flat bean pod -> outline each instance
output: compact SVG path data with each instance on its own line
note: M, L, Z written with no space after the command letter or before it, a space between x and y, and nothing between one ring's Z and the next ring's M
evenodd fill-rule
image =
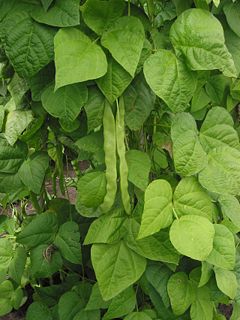
M110 104L106 100L105 105L103 119L104 141L105 162L106 168L106 179L107 183L106 188L106 194L103 202L99 208L104 212L109 212L112 207L114 203L116 195L117 189L117 171L116 167L117 163L116 152L116 134L115 121Z
M124 118L125 110L123 97L120 97L119 102L118 109L117 107L116 124L116 131L117 147L117 151L119 158L120 185L122 201L124 209L125 209L126 213L130 214L131 212L131 207L130 198L128 190L128 166L126 161L125 152L126 154L125 139L125 125Z

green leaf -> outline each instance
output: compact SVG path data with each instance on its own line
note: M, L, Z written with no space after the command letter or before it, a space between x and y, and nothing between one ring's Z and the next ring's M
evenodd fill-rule
M85 310L90 310L103 309L107 309L111 301L107 301L107 302L103 300L98 284L99 283L95 283L92 288L92 290L91 295L87 304L85 308Z
M52 3L54 1L52 0L41 0L42 6L43 6L45 11L47 11Z
M140 57L143 46L145 35L144 28L141 22L138 18L131 16L126 16L118 19L110 26L108 30L104 32L101 41L102 45L109 50L114 59L133 77L135 73Z
M169 308L170 304L169 295L168 297L167 287L168 281L170 277L172 274L171 270L164 266L165 265L157 264L150 264L147 266L146 273L146 277L149 282L155 289L159 294L161 297L164 304L166 308Z
M191 103L191 112L197 112L203 109L208 105L211 100L209 96L207 94L204 88L200 87L201 88L197 88L193 96Z
M235 244L234 237L230 230L226 227L224 225L216 224L214 226L215 230L215 234L213 244L213 249L209 256L207 257L206 261L211 264L221 268L230 270L234 269L236 256L235 251Z
M106 180L105 173L100 171L95 171L97 172L92 172L88 173L81 177L78 181L77 187L78 193L77 197L79 198L79 203L89 208L91 207L96 208L103 202L105 194L106 194Z
M65 29L60 29L57 33L54 39L56 74L56 83L55 90L67 85L85 81L102 77L107 71L107 62L106 57L102 49L93 41L87 36L79 30L74 28L69 28Z
M146 259L140 256L133 251L126 245L124 241L120 241L115 244L93 244L91 252L91 258L92 262L99 285L100 290L104 300L108 300L114 297L134 283L140 278L144 271L146 267Z
M50 246L43 244L31 249L30 253L31 269L31 273L33 277L38 278L45 278L50 277L55 273L62 268L62 264L63 262L61 256L59 252L54 250L50 244Z
M12 283L8 280L3 281L5 282L0 283L0 316L3 316L9 313L12 309L13 308L12 305L11 300L13 292L14 294L14 289Z
M96 33L100 35L106 30L113 24L115 20L122 16L125 6L124 0L117 0L119 1L111 0L107 1L93 0L87 0L81 9L83 16L84 22Z
M201 271L201 276L199 282L198 287L202 287L206 285L204 284L207 284L210 279L212 275L212 272L213 266L208 263L204 261L202 262Z
M151 320L151 319L146 313L142 312L135 312L131 313L124 318L124 320Z
M62 320L73 320L74 316L84 307L84 302L79 296L76 292L72 291L73 292L69 291L69 292L64 293L61 297L58 303L58 311L59 319Z
M119 64L110 56L108 60L108 69L106 74L102 77L96 80L96 82L99 88L108 100L111 104L112 103L118 98L119 98L128 86L132 80L132 78L129 74L129 73L125 71L121 65Z
M125 122L128 127L132 130L140 130L154 108L155 98L155 94L151 90L147 84L143 76L141 75L135 79L124 93L125 115Z
M218 201L220 205L223 215L224 215L231 220L232 223L238 228L240 228L240 204L238 200L234 197L229 195L223 195L218 198Z
M165 180L158 179L150 183L145 192L144 203L144 209L142 217L141 225L138 236L138 239L144 238L157 232L164 228L167 228L172 222L172 189L169 183Z
M180 174L184 176L188 176L196 174L200 171L206 166L207 162L207 157L199 141L197 127L194 118L190 114L186 113L181 113L176 115L173 121L171 129L171 135L173 143L173 155L175 167L176 171Z
M183 55L192 70L213 70L218 69L223 72L223 74L229 77L233 77L236 76L236 70L231 55L226 48L223 30L220 21L209 12L201 9L188 9L180 15L171 27L170 34L170 39L178 55Z
M172 275L169 280L168 282L167 289L174 314L179 315L183 314L190 306L193 300L194 292L192 285L187 276L184 272L179 272L177 273Z
M128 246L134 251L138 254L148 259L155 261L161 261L167 263L175 264L177 265L179 261L179 255L175 249L172 245L170 241L168 232L162 231L158 232L153 235L138 240L137 237L139 230L140 226L135 220L131 219L130 221L126 221L126 226L128 229L128 233L126 237L126 241Z
M17 172L27 155L27 147L24 143L20 142L18 142L13 146L11 146L3 136L4 135L0 135L0 172L3 173L12 174Z
M177 186L175 190L173 200L174 198L174 208L178 216L178 217L186 215L196 215L205 217L212 221L213 216L214 212L214 206L210 197L206 192L200 185L195 177L188 177L181 180Z
M240 5L238 2L234 2L234 3L229 2L224 5L223 10L225 14L228 24L233 31L234 31L236 35L240 37L240 28L239 24L240 14Z
M235 64L237 71L238 76L240 72L240 57L238 53L240 49L240 37L237 36L233 31L228 28L225 28L225 37L226 45L233 58Z
M85 110L87 115L87 119L88 133L101 125L102 125L103 115L105 103L105 99L101 92L95 87L90 87L88 93L88 100L84 107Z
M12 15L10 15L7 20L12 22L7 24L8 28L6 38L6 52L15 70L19 76L28 78L31 77L46 65L53 59L53 39L55 32L54 30L46 26L44 26L35 22L29 17L27 13L23 11L14 15L14 19ZM10 20L13 19L14 23Z
M54 117L66 119L70 121L74 121L80 113L82 108L87 101L88 95L87 88L85 84L76 84L63 87L54 92L54 84L46 88L43 93L41 97L43 106L48 113Z
M235 273L232 271L227 270L215 267L214 269L216 278L217 285L220 290L225 294L232 299L234 299L237 293L238 284L237 281Z
M10 93L16 106L19 106L21 103L26 92L28 91L29 87L26 80L20 77L19 77L17 73L15 73L12 78L8 86L8 90Z
M21 283L21 281L25 267L27 258L27 254L25 248L23 247L17 247L12 260L9 266L9 274L10 278L14 280L16 283L20 285Z
M24 162L20 168L19 170L19 174L20 178L26 187L30 190L37 194L41 194L40 193L46 172L49 166L49 158L47 154L43 152L38 152L33 154L26 160Z
M232 118L228 111L221 107L213 107L208 113L201 127L200 134L200 140L206 152L208 152L215 148L226 145L238 149L240 147L238 134L233 127L234 123Z
M57 231L58 227L57 217L55 213L50 211L45 211L47 212L42 213L39 215L35 216L31 222L28 225L24 227L17 237L17 242L27 246L28 248L32 248L44 243L46 243L50 244L53 240Z
M154 93L164 101L173 112L178 112L183 111L187 108L190 101L195 91L196 85L196 79L192 71L188 69L184 63L180 60L169 50L160 50L153 54L147 59L144 64L144 74L147 82Z
M192 215L186 215L188 216L183 216L179 219L174 221L170 229L170 239L174 247L182 254L196 260L204 261L209 255L213 248L213 243L215 231L213 224L206 218L200 216Z
M26 316L26 320L34 320L41 319L48 320L52 320L53 318L50 311L47 307L46 305L45 305L41 302L35 301L37 302L33 302L28 308Z
M227 95L229 90L230 83L230 79L222 74L215 74L217 75L212 75L208 80L205 87L207 93L210 98L213 105L221 106L226 104Z
M124 223L126 219L123 214L122 210L117 209L112 212L103 215L91 223L90 227L84 241L85 246L86 245L94 243L112 243L120 240L124 231L123 229Z
M126 152L126 158L128 166L128 180L134 184L135 186L144 191L147 187L149 182L149 175L151 167L151 161L147 153L143 152L139 150L134 150L132 149Z
M203 187L209 191L221 194L229 194L236 195L240 193L240 152L236 149L225 146L213 149L208 155L208 164L199 174L199 181Z
M11 262L14 251L13 250L13 245L10 239L6 238L0 238L0 268L6 268L6 270Z
M194 320L208 320L213 319L213 313L214 305L212 301L209 293L209 289L206 287L202 287L204 288L198 288L196 291L196 297L191 306L190 313L191 319Z
M74 320L100 320L100 310L82 310L78 312L73 319Z
M61 225L54 241L54 243L60 251L63 258L75 264L80 264L82 260L81 249L80 240L80 236L79 227L77 223L72 221L69 221Z
M44 8L36 7L31 13L31 15L37 22L57 27L66 27L75 26L79 24L80 23L79 6L79 1L77 0L68 0L67 2L63 0L57 0L53 3L55 4L49 8L47 12Z
M108 311L104 314L103 319L104 320L108 320L122 317L130 313L134 310L136 302L136 294L133 288L129 287L111 300L111 302L108 308Z
M14 145L17 140L32 121L33 120L33 116L32 111L28 110L29 111L15 110L8 113L5 125L5 137L9 143L10 145Z

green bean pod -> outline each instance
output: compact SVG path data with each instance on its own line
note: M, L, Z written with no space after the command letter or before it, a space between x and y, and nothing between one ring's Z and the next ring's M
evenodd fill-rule
M106 100L105 105L103 119L104 143L105 160L106 170L106 179L107 183L106 188L106 194L103 202L100 206L100 209L104 212L109 212L112 207L114 203L117 191L117 171L116 164L117 166L116 149L116 134L115 121L110 104Z
M125 125L124 118L125 110L123 97L120 97L119 102L119 104L117 108L116 123L116 131L117 147L117 151L119 158L119 162L120 184L121 194L123 206L127 214L131 214L131 207L130 198L128 190L128 166L126 161L125 152L126 154L125 139Z

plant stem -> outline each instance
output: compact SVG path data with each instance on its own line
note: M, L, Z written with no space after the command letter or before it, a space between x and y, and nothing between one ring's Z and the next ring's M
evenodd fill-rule
M40 205L39 205L37 197L35 193L31 192L30 193L30 198L32 203L38 214L42 212Z

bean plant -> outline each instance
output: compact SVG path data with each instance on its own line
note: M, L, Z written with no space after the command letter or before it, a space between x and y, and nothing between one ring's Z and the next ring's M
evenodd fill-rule
M240 125L240 1L223 0L0 0L0 7L0 195L1 203L0 228L0 317L19 309L26 311L26 320L108 320L113 319L136 320L223 320L220 305L232 306L231 320L240 320L240 254L239 243L240 221ZM69 190L76 190L76 197L72 198Z

